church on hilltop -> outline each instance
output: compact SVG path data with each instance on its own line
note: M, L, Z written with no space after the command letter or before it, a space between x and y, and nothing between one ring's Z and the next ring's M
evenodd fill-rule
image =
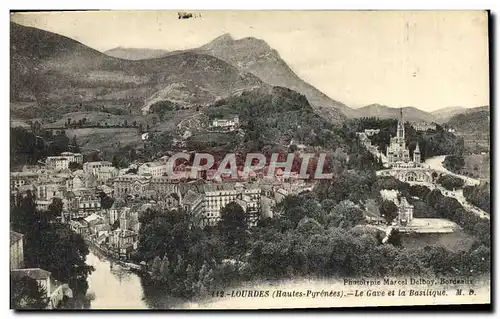
M410 152L406 145L405 138L405 130L403 116L403 111L401 107L400 112L400 117L398 121L397 128L397 135L390 139L390 144L387 148L386 154L388 163L391 167L401 168L412 167L418 167L421 163L421 159L419 147L418 143L414 151L413 156L413 162L410 158Z

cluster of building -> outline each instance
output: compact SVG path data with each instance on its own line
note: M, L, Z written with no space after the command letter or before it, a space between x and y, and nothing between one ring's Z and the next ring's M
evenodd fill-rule
M424 131L424 132L428 130L436 130L437 124L432 122L432 123L421 121L423 122L411 122L410 125L417 131Z
M10 180L11 192L14 197L19 196L24 196L29 192L35 196L35 201L37 208L42 211L47 210L54 198L60 199L63 204L63 210L73 217L83 217L100 209L100 196L101 192L109 194L113 191L108 185L112 184L112 180L118 175L119 170L113 167L110 162L88 162L83 165L83 169L73 171L68 168L62 168L47 164L44 166L26 166L19 172L11 172Z
M64 152L60 155L47 158L46 165L26 166L19 172L11 172L11 193L14 198L24 197L29 193L34 194L37 210L48 211L56 199L61 201L62 205L61 221L69 224L72 229L116 257L127 259L137 246L140 227L139 216L148 208L155 208L161 210L181 209L194 217L193 222L202 227L215 226L221 217L221 210L230 203L238 204L245 213L250 226L255 226L260 219L272 216L272 208L286 196L312 190L312 184L298 178L298 172L285 177L283 170L277 169L274 178L269 178L266 166L261 170L251 172L247 180L238 179L226 180L206 179L217 170L202 171L193 179L191 175L192 168L187 165L180 165L175 168L176 178L167 175L168 167L168 157L162 158L155 162L132 164L129 168L119 170L106 161L92 162L82 162L83 157L78 154ZM69 166L52 163L81 163L81 169L69 169ZM112 206L104 205L103 198L111 199ZM238 171L239 176L244 172Z
M239 116L237 115L229 115L224 117L215 119L212 122L210 127L215 129L222 130L230 131L234 131L238 129L240 125Z

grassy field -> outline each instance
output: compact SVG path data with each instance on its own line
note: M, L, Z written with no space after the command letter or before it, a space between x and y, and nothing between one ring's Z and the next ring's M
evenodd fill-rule
M95 149L98 149L102 151L116 149L122 146L129 145L138 146L142 145L141 135L138 134L137 129L131 128L110 128L106 129L102 128L85 128L81 129L70 129L66 130L66 134L71 140L74 135L83 151L87 151Z
M137 124L144 123L144 119L142 115L135 115L131 114L121 115L117 115L104 112L73 112L62 115L60 119L50 124L50 126L55 127L64 127L69 118L73 122L77 122L86 118L86 122L90 124L95 124L100 123L103 127L106 122L109 126L122 125L126 120L128 125L132 125L135 120Z

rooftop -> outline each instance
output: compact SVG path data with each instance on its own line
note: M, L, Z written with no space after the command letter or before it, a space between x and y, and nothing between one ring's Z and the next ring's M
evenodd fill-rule
M20 240L24 237L24 235L11 230L10 233L10 243L11 245L16 242Z
M16 277L18 278L27 277L25 276L32 278L36 280L45 280L50 277L51 272L42 269L40 268L28 268L24 269L19 269L13 270L11 271L11 275Z

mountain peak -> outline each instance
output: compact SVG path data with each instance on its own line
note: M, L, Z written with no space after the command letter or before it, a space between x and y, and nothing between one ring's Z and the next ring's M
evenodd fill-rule
M233 42L234 40L230 33L225 33L217 37L209 43L219 43L217 44L224 43Z

